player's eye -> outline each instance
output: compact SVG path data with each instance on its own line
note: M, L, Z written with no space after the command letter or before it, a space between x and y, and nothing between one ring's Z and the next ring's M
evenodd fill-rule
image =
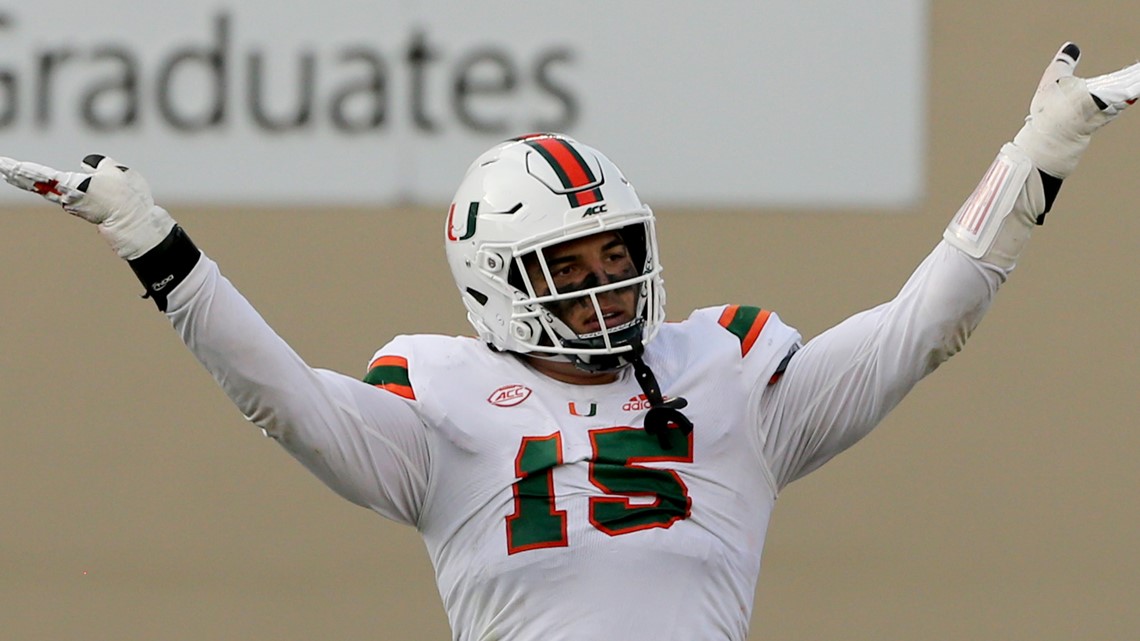
M578 270L578 266L571 264L565 264L552 269L551 274L554 279L556 284L561 287L574 282L577 278Z

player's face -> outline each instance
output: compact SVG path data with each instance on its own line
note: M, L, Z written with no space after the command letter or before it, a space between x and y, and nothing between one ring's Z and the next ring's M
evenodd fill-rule
M545 249L544 254L555 287L560 294L587 289L636 277L639 273L621 236L615 232L602 232L590 236L561 243ZM608 329L633 321L636 313L637 285L598 293L597 298L603 315L600 321L588 295L550 303L546 306L574 332L580 335L599 332L603 321ZM539 296L547 294L551 291L537 259L526 262L528 274Z

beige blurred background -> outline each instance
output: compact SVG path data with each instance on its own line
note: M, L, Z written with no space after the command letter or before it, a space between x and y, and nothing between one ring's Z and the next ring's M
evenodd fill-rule
M0 210L0 624L0 640L95 641L446 639L449 633L423 547L415 533L338 499L242 418L185 349L135 281L89 227L43 205ZM1140 632L1140 482L1137 383L1138 165L1140 114L1127 114L1095 143L968 348L925 382L863 443L785 491L770 530L750 639L941 640L1137 639ZM808 336L893 295L1020 122L1040 71L1064 39L1084 46L1083 75L1108 72L1140 57L1140 15L1134 2L932 2L927 197L906 212L678 211L643 194L658 210L672 319L698 306L741 301L770 307ZM233 211L174 208L176 216L277 329L311 364L359 374L373 350L399 332L468 332L441 250L442 211ZM842 96L803 97L804 118ZM853 52L845 65L875 64Z

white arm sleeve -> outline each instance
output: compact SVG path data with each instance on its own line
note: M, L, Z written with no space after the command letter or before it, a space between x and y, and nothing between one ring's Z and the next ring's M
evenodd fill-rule
M258 425L326 484L347 499L397 521L415 525L426 493L429 459L425 428L412 403L345 375L309 367L263 320L245 298L221 275L216 264L203 254L193 271L170 293L167 314L182 338L248 420Z
M764 455L780 488L815 469L865 436L922 379L961 348L988 308L997 289L1010 271L974 259L942 240L925 259L893 300L855 315L806 343L794 356L780 381L761 390L755 400L762 432Z

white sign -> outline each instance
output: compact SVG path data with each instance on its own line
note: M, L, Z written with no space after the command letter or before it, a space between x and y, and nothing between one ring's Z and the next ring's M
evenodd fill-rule
M97 7L72 0L39 0L0 10L0 154L70 168L87 153L102 153L140 168L164 203L337 204L447 203L470 160L499 140L534 131L559 130L600 149L618 163L648 203L700 206L775 205L894 207L911 204L923 195L927 1L881 0L873 5L835 0L808 3L767 1L649 2L588 0L571 2L325 0L318 3L284 3L262 0L222 3L101 0ZM5 203L28 197L13 190L0 190Z

